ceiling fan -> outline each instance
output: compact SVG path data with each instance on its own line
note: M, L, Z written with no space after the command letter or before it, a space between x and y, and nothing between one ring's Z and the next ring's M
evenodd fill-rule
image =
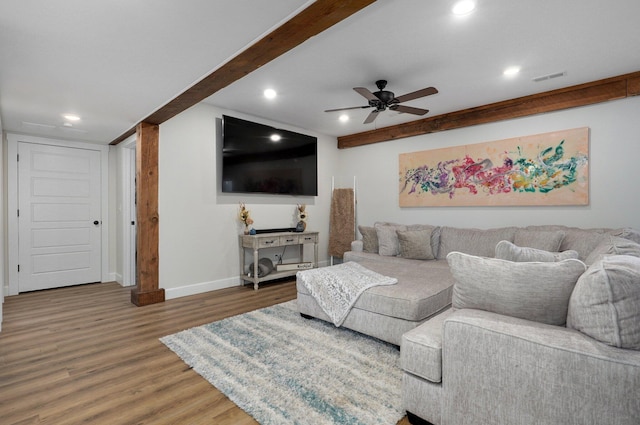
M418 115L424 115L430 111L419 108L402 105L400 103L438 93L437 89L433 87L426 88L400 96L396 97L393 92L384 90L387 84L387 80L379 80L375 83L379 91L373 92L363 87L356 87L352 89L368 100L368 105L335 109L325 110L325 112L331 112L354 109L375 108L362 123L367 124L373 122L377 117L379 113L387 109L404 113L408 113Z

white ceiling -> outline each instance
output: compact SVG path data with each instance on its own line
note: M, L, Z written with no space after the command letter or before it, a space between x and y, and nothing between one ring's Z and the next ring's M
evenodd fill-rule
M640 1L636 0L477 0L477 10L462 18L451 15L454 0L380 0L205 100L220 107L337 137L422 118L385 110L372 125L361 124L370 110L349 110L351 120L345 124L338 121L339 113L324 113L326 109L366 105L366 100L351 89L362 85L375 92L375 80L388 79L387 89L399 95L434 85L440 93L405 104L430 110L430 116L564 87L640 70L640 57L638 53ZM0 5L0 117L5 131L107 144L310 3L306 0L128 0L1 0ZM80 115L83 120L65 128L62 114L70 112ZM533 83L537 76L566 71L563 77ZM502 71L513 64L522 68L516 77L504 77ZM268 87L276 89L280 96L268 102L261 93Z

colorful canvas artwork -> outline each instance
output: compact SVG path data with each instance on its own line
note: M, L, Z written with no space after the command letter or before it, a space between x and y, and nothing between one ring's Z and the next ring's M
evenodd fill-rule
M589 159L589 128L580 128L463 146L400 154L399 159L399 203L401 207L446 206L487 206L524 205L530 206L549 205L588 205L589 185L588 163Z

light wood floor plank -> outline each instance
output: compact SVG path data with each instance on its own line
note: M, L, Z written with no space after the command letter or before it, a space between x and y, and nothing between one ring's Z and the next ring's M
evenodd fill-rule
M130 302L130 288L122 288L117 283L111 282L27 293L5 298L3 329L0 335L0 424L9 425L48 424L52 425L101 424L138 424L142 425L207 424L233 425L256 424L254 420L185 364L159 341L160 337L193 327L293 299L296 295L295 282L270 283L255 291L249 286L229 288L138 308ZM399 424L409 425L405 417Z

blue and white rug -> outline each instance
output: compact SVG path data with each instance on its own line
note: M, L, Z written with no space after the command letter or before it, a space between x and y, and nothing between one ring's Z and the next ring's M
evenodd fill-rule
M399 366L399 350L394 346L317 319L309 320L300 317L295 301L285 303L232 317L161 338L162 342L179 356L190 366L241 408L263 425L304 424L315 425L330 424L395 425L404 415L401 399L401 370Z

